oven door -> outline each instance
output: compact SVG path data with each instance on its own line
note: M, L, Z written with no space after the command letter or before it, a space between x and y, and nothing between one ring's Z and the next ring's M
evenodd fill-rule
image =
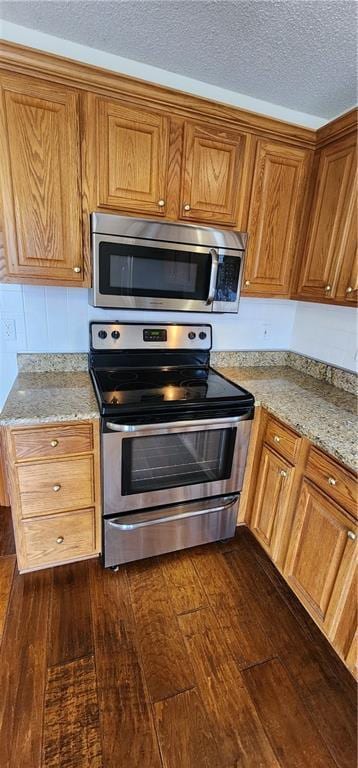
M115 308L193 311L212 312L216 291L219 262L223 257L222 249L191 245L99 234L92 235L93 262L93 281L92 302L94 306ZM236 253L225 249L225 253L236 257Z
M105 516L238 492L241 491L251 425L250 415L151 425L118 424L110 421L105 421L102 438L103 485L104 499L103 512Z

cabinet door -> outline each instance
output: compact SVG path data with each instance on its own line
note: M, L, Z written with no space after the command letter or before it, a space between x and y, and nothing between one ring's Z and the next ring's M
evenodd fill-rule
M350 199L347 209L347 213L345 231L343 234L344 242L344 257L342 258L335 298L339 301L345 302L349 305L357 303L358 295L358 265L357 242L358 223L357 218L357 199L358 177L356 174L352 187Z
M237 215L245 137L237 132L222 130L220 128L187 122L184 128L184 144L180 209L180 217L184 219L230 225L235 226L237 219Z
M305 480L302 487L294 522L284 571L286 579L315 620L327 631L332 620L330 613L331 601L338 584L344 582L344 572L354 553L354 542L351 538L351 524L346 514L334 503L309 482Z
M97 99L97 138L99 194L98 205L121 210L135 211L142 214L146 212L158 215L165 215L167 178L169 134L169 119L161 114L129 106L117 101Z
M289 295L291 277L297 245L297 239L308 174L312 156L312 152L275 142L261 140L257 142L248 224L249 242L246 256L243 292L252 295L278 295L285 296Z
M298 296L318 299L334 299L336 293L338 277L343 261L352 258L351 251L354 240L352 229L350 234L349 253L346 252L349 229L347 225L347 212L349 215L357 158L354 138L347 138L321 149L310 221L306 243L302 270L298 286Z
M328 630L328 635L334 647L341 657L346 661L347 665L356 677L358 672L357 663L357 605L358 583L357 552L357 545L351 548L351 553L345 569L341 569L342 573L342 579L338 580L332 598L327 618ZM351 530L351 535L356 535L356 530L354 526Z
M292 483L294 468L264 445L262 452L260 465L258 473L256 494L253 505L254 510L250 525L253 532L263 547L275 562L278 549L282 541L282 534Z
M83 278L81 223L80 151L79 143L78 94L70 89L23 76L5 76L1 76L0 148L1 185L5 246L7 257L6 275L25 281L82 284Z

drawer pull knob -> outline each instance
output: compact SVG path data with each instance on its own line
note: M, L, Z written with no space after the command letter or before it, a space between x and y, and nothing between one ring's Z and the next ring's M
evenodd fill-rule
M63 543L64 539L64 537L60 536L58 538L57 536L56 543L59 544Z
M350 286L348 286L346 290L346 293L351 293L353 292L353 288Z
M328 484L331 486L336 486L336 482L338 482L331 476L329 477L328 478Z
M73 268L73 271L77 274L79 274L81 271L81 267L77 266Z
M356 540L356 535L353 531L349 530L347 533L347 537L352 540Z
M246 287L250 286L250 280L246 279L248 280L245 280L245 285Z
M54 439L55 440L52 440L50 444L51 444L52 447L56 447L58 444L58 440Z
M191 209L191 207L189 203L184 203L184 211L190 211Z
M165 201L164 199L160 199L158 202L158 206L160 207L164 207L165 205Z
M281 469L280 471L279 469L279 473L280 477L285 478L287 478L288 474L289 473L285 470Z
M330 292L331 290L331 285L326 285L324 289L325 291L326 292Z
M57 484L53 485L53 491L56 492L60 491L61 487L61 485L60 484Z
M275 435L274 438L274 442L279 443L280 441L280 437L277 435Z

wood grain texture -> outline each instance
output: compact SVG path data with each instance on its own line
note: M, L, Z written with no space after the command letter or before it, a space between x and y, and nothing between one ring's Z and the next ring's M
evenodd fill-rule
M21 497L22 518L26 518L48 514L58 511L65 511L91 506L94 502L93 456L83 456L70 459L20 465L17 470L19 490Z
M302 440L300 436L281 422L269 416L267 422L264 438L264 442L272 448L281 456L282 456L290 462L294 464L297 459L299 450Z
M15 554L15 544L13 531L13 527L11 517L11 512L10 508L6 508L0 507L0 557Z
M8 488L6 472L6 468L4 452L5 448L4 442L2 438L1 429L0 432L0 508L9 506L10 502L9 501ZM0 252L1 250L1 235L0 237ZM1 253L0 255L0 262L1 260Z
M211 731L218 746L222 765L250 768L254 766L279 766L269 742L263 730L252 701L248 694L237 666L231 659L219 625L211 609L205 608L180 617L179 622L195 671L196 683L211 727Z
M189 612L207 605L207 599L204 591L198 579L195 569L191 560L190 552L184 552L173 553L169 556L165 556L160 559L161 568L170 600L177 615Z
M358 297L358 201L357 197L358 191L358 171L352 185L351 193L347 208L344 232L345 247L344 256L341 263L335 296L337 301L342 301L347 305L356 305Z
M49 603L51 588L51 571L23 576L16 574L1 647L0 682L0 754L5 768L38 768L41 764L41 745L43 702L45 686Z
M121 569L117 574L103 570L98 562L90 562L89 566L90 570L97 683L103 751L103 765L107 768L129 765L133 768L161 768L161 762L149 703L136 646L136 635L125 570Z
M139 650L146 670L146 679L151 700L156 701L174 695L179 692L194 687L194 678L189 657L185 649L182 637L162 572L157 566L155 559L128 566L127 569L131 599L135 616Z
M253 515L250 521L250 528L268 553L275 562L282 544L283 529L293 482L295 470L292 466L264 444L261 455L261 461L258 473Z
M13 453L14 459L19 462L33 459L52 458L56 459L58 456L62 456L81 453L87 453L93 451L93 442L92 425L77 423L64 425L60 424L48 427L42 425L38 428L16 429L11 429L11 434Z
M253 170L253 183L249 208L248 229L250 236L246 255L243 292L248 295L289 295L294 262L296 255L297 237L311 162L311 153L282 144L259 139L257 143L255 162Z
M49 629L49 643L48 666L59 665L93 653L92 619L91 614L88 562L64 565L54 570Z
M10 555L5 557L0 557L0 646L2 638L9 601L11 588L13 579L16 559L14 555Z
M92 655L69 663L53 667L49 670L47 680L44 709L44 735L42 764L43 768L103 768L96 683L96 676L94 660Z
M313 768L335 768L335 763L320 736L310 721L309 715L295 689L284 667L278 659L274 659L263 664L244 671L243 676L266 732L270 734L271 743L282 765L286 768Z
M307 477L353 516L358 517L358 498L357 477L346 469L340 464L326 454L312 446L309 453L305 473Z
M19 564L21 570L34 568L76 560L82 557L92 557L96 552L95 509L86 509L77 511L24 520L19 523L19 534L22 538L20 551L17 552Z
M75 91L24 76L3 74L0 79L2 106L1 117L0 164L2 175L2 205L7 258L7 275L20 278L40 278L75 285L83 285L83 270L81 246L80 182L78 103L78 96ZM81 269L78 275L73 270L77 266Z
M196 690L189 690L154 704L154 710L161 749L165 766L172 768L181 768L185 766L192 766L196 768L223 768L222 759L212 733L209 721L206 717L201 701Z

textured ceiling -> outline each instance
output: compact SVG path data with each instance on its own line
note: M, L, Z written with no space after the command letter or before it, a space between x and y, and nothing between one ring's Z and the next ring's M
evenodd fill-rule
M357 101L357 5L355 0L179 0L69 0L0 0L0 18L98 49L132 59L250 96L314 115L330 118L355 105Z

